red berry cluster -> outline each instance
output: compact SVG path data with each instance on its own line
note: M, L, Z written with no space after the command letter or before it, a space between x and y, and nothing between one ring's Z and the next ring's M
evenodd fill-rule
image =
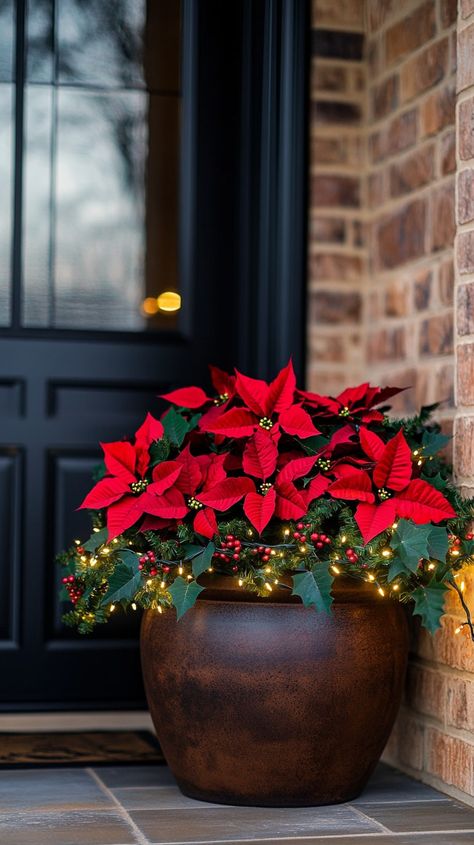
M271 551L272 551L271 547L258 546L253 548L251 552L252 555L255 556L259 555L262 562L264 563L268 563L270 559Z
M473 540L474 538L474 534L472 532L468 532L467 534L466 532L465 539L468 540Z
M70 575L62 578L62 582L65 586L68 593L71 601L73 605L75 605L84 592L82 585L78 582L74 575Z
M324 533L312 532L309 538L314 542L316 549L322 549L325 545L329 545L331 542L331 538Z
M461 541L459 537L455 537L457 536L451 534L450 536L449 534L449 540L452 544L454 547L458 547L461 545ZM471 539L471 537L466 537L466 539Z
M141 571L145 569L150 565L151 565L147 573L151 576L155 576L159 573L155 565L156 561L156 556L153 551L149 551L139 557L139 561L138 568ZM167 571L169 571L169 567L167 567ZM165 567L162 568L165 569Z
M352 548L348 547L345 550L345 554L348 561L352 563L356 563L358 559L358 555L357 554Z
M241 547L241 541L232 534L227 534L224 541L220 544L222 550L214 553L213 557L224 561L229 563L232 559L236 561L240 559ZM238 567L234 566L232 570L236 571ZM221 551L226 548L227 551Z

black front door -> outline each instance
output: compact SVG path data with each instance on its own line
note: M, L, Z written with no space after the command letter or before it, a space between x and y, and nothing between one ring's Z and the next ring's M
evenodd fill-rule
M62 626L54 555L77 537L89 536L88 516L75 510L91 484L91 474L101 455L97 443L133 434L146 411L161 412L157 394L172 386L205 382L208 362L224 367L239 366L267 378L293 354L300 376L303 365L305 168L306 3L299 0L31 0L0 0L0 537L0 708L134 707L144 704L137 643L139 618L121 615L88 638Z

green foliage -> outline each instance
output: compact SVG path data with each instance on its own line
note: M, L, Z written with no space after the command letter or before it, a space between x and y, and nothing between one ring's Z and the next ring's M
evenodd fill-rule
M151 445L149 450L150 456L150 468L152 468L159 463L168 459L171 447L170 439L165 435L161 440L156 441Z
M195 578L204 572L208 570L211 565L212 559L215 549L215 544L211 542L205 547L200 549L198 552L191 555L192 563L192 571Z
M131 567L123 563L119 563L112 574L109 579L107 592L102 599L102 605L124 601L131 601L139 588L140 588L142 579L141 572L135 570Z
M425 430L422 437L423 455L425 457L434 455L446 446L449 442L451 438L441 432Z
M422 624L433 634L440 626L440 620L444 610L444 604L446 589L445 584L439 582L433 577L427 586L421 586L417 588L412 592L412 596L415 606L413 613L420 616L422 620Z
M178 620L194 605L199 595L204 588L194 581L189 582L180 576L178 576L168 590L171 595L174 607L176 608Z
M101 529L97 532L93 532L91 536L88 541L83 544L84 549L89 552L94 552L102 545L107 543L108 534L107 527Z
M316 564L311 571L307 571L303 573L292 576L293 586L292 595L296 595L300 597L305 607L315 607L316 611L330 613L333 599L331 593L332 584L334 579L330 573L328 567L322 564Z
M162 419L162 423L167 437L171 444L177 447L181 446L186 435L189 429L189 425L185 418L172 407L170 409Z
M431 525L417 525L408 520L400 519L397 527L394 531L389 544L396 554L395 559L391 562L389 572L389 580L391 581L398 575L405 572L416 573L420 559L428 559L433 558L440 561L445 561L448 549L448 536L445 528Z

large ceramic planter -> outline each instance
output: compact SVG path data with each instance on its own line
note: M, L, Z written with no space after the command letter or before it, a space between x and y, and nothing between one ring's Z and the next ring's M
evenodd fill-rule
M194 798L219 803L273 806L301 806L341 802L355 798L363 788L387 741L399 706L406 665L408 642L405 617L401 605L379 597L373 586L338 578L332 617L307 609L283 591L273 592L271 602L231 589L205 589L195 606L177 624L175 614L148 611L143 618L141 644L144 679L150 710L165 757L183 793Z

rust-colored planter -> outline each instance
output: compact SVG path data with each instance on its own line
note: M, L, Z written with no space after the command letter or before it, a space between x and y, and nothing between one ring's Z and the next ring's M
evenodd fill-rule
M142 626L141 645L144 679L150 710L165 757L183 793L191 797L217 803L271 806L299 806L335 803L353 799L363 788L387 741L399 706L406 665L408 640L403 608L393 601L381 599L373 587L338 578L332 617L305 608L283 591L274 591L271 602L228 589L205 589L196 604L178 623L174 613L146 612Z

